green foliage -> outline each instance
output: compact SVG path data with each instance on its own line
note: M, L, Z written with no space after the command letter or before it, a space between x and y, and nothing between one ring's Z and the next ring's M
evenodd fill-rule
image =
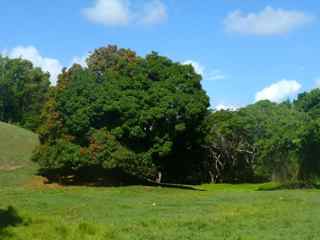
M318 88L308 92L306 92L299 95L297 100L294 102L294 106L295 106L297 110L308 113L312 118L319 118L320 116L320 89Z
M299 148L300 140L299 135L302 130L304 125L307 121L307 117L306 115L295 110L292 105L287 103L277 104L266 101L262 101L240 110L240 114L244 114L244 120L246 123L246 128L248 128L251 133L252 142L256 145L257 153L255 167L256 174L269 179L286 181L292 179L296 179L299 169L298 159L297 155Z
M49 75L41 71L40 68L34 68L31 62L20 59L10 59L0 56L0 121L15 123L30 129L36 129L39 124L39 116L44 103L46 99L46 95L49 87Z
M309 124L305 126L303 133L301 135L301 147L299 153L301 168L299 173L300 175L300 179L307 181L312 181L316 182L320 176L320 162L319 158L320 154L320 119L309 122Z
M149 54L145 58L139 57L130 50L110 46L98 49L87 59L88 69L75 65L61 74L57 87L52 92L42 115L42 125L39 129L41 145L33 158L45 169L59 169L76 171L83 167L100 166L106 169L115 168L120 168L128 173L154 179L158 172L162 172L165 180L176 181L178 176L185 180L195 172L194 166L200 166L200 160L193 157L200 148L198 142L201 136L200 126L207 112L208 98L200 84L201 76L197 75L192 67L173 62L167 58L154 53Z
M320 89L318 88L308 92L306 92L299 95L297 100L294 103L294 107L298 110L305 113L310 117L309 121L305 123L303 130L300 135L301 143L299 154L301 168L299 174L301 179L305 181L316 181L320 176L320 161L318 157L320 153L320 114Z
M213 113L209 122L209 129L207 139L207 148L211 156L210 167L214 174L220 181L235 182L262 180L272 180L289 181L298 179L301 166L299 155L302 133L308 118L304 113L299 112L289 103L276 104L268 101L262 101L233 112L223 111Z
M235 111L219 111L210 113L208 109L209 103L207 95L201 86L201 76L196 74L192 66L179 64L154 52L144 57L137 56L132 50L110 46L97 49L87 58L87 68L76 64L61 73L57 86L49 88L49 75L34 67L31 62L20 59L11 59L0 56L0 121L11 122L33 130L38 129L41 144L34 153L33 160L38 163L44 172L50 172L62 177L72 175L91 175L90 171L101 172L112 169L132 175L150 179L162 179L167 182L193 183L206 181L217 182L249 182L265 180L273 180L285 182L298 181L312 181L318 178L320 173L320 161L316 158L320 153L320 90L316 89L299 95L297 100L278 104L267 101L261 101Z
M255 147L250 137L247 128L246 130L238 112L224 111L219 111L211 114L206 121L207 131L206 143L207 159L205 169L208 171L211 182L241 182L252 181L254 173L253 170L253 162L256 152Z

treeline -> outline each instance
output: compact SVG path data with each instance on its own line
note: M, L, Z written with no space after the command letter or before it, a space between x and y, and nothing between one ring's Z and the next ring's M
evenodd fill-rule
M320 90L316 89L311 92L300 95L296 101L277 104L266 101L262 101L233 112L225 111L213 112L206 121L206 125L208 133L206 137L207 160L211 181L234 182L269 181L271 180L284 182L289 181L300 181L307 182L316 180L320 173L320 120L315 112L320 99Z
M9 59L0 55L0 121L2 121L17 124L30 129L35 130L40 123L40 112L46 99L50 83L49 80L49 74L42 72L40 68L34 68L31 62L20 59Z
M60 74L57 86L49 87L49 76L25 60L0 57L0 120L17 124L35 130L39 133L40 144L32 159L39 164L43 173L61 177L68 176L89 177L107 170L115 170L146 179L168 182L185 183L216 182L251 182L275 180L280 181L315 181L320 173L320 92L317 88L309 93L300 94L296 101L278 104L262 101L235 111L214 111L209 109L209 99L201 85L201 76L196 73L191 65L183 65L153 52L144 57L137 56L135 52L128 49L118 49L115 45L97 49L87 58L87 66L74 65Z

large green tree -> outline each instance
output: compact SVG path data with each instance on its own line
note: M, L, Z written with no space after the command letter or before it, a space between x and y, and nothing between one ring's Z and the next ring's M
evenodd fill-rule
M54 170L76 174L84 169L95 167L106 169L120 169L130 174L151 178L162 175L164 181L191 181L198 177L201 159L197 157L200 150L199 143L202 139L200 126L207 113L208 104L208 98L201 86L201 76L196 73L191 65L183 65L172 61L153 52L144 58L137 56L135 52L127 49L119 49L113 45L108 47L96 49L87 60L87 68L75 65L61 75L57 85L50 98L44 111L40 131L41 145L34 156L35 161L39 162L44 170Z
M9 58L0 56L0 121L15 123L34 130L39 124L41 108L43 107L49 87L49 74L42 72L40 68L35 68L30 61L19 59L9 59Z

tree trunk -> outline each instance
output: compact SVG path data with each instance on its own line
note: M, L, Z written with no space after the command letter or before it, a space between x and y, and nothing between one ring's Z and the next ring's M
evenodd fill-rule
M156 183L160 184L162 179L162 174L159 170L158 175L156 178Z

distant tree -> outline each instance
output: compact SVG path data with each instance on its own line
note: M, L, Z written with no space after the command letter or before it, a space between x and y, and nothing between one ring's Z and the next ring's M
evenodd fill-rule
M208 169L211 170L219 181L236 182L263 180L274 180L287 181L293 179L298 179L300 169L299 152L301 140L300 135L307 120L307 116L303 113L296 111L290 103L275 104L268 101L262 101L233 112L225 111L221 111L213 113L209 122L210 130L207 131L207 149L210 149L211 160Z
M0 56L0 121L15 123L30 129L35 129L39 124L41 108L43 107L49 87L49 75L34 67L31 62L20 59L11 59Z
M58 84L51 95L43 113L40 134L41 145L34 156L34 160L38 162L44 170L55 170L75 173L84 168L96 166L106 169L120 169L130 174L154 179L161 174L165 181L187 181L193 179L201 160L196 157L200 147L199 141L203 139L201 135L201 124L207 113L208 103L208 97L200 85L201 78L190 65L182 65L152 52L144 58L137 56L132 50L110 47L96 49L87 60L88 69L75 65L61 74Z
M235 112L222 110L222 111L213 112L208 118L206 122L207 128L207 135L205 143L205 149L207 153L207 159L205 168L207 171L210 182L251 182L254 176L253 166L256 154L256 150L248 131L245 129L238 112Z
M309 121L304 124L303 132L301 133L300 138L301 144L299 154L300 165L299 178L304 181L312 181L320 177L320 161L319 157L320 153L320 89L318 88L299 95L296 101L294 101L294 105L297 110L304 112L310 117Z
M246 128L250 131L257 150L257 157L255 165L255 171L257 175L266 177L270 179L285 181L297 178L297 174L299 170L298 157L298 152L300 141L299 135L302 130L304 125L307 120L307 116L303 113L296 111L292 105L285 102L281 104L277 104L266 101L262 101L242 109L240 114L243 114L246 124Z

